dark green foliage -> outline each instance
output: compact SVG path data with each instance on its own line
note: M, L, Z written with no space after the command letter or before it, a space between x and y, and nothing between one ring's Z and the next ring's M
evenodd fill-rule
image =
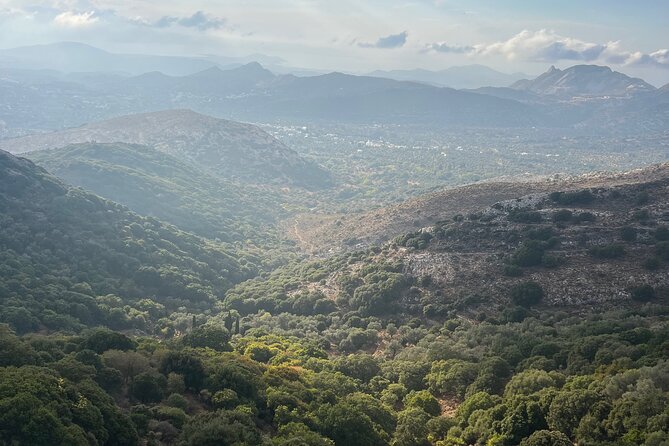
M407 234L407 235L397 238L398 245L418 249L422 249L426 248L433 236L430 232L424 231L419 231L419 232Z
M661 267L661 260L657 257L650 257L644 261L642 266L646 269L651 271L655 271Z
M591 247L588 251L591 256L601 259L613 259L621 257L625 255L625 250L623 246L618 244L611 244L609 245L603 245L595 246Z
M228 330L222 326L212 325L205 325L193 328L190 333L186 334L183 338L184 344L192 347L207 348L211 348L218 351L229 351L231 348L228 343L230 339L230 334Z
M581 212L573 216L572 221L577 224L587 222L592 222L596 221L596 217L593 213L589 212Z
M510 292L511 300L513 304L524 307L530 307L539 303L544 298L544 292L542 287L536 282L529 281L517 285L512 288Z
M191 446L256 446L261 444L261 436L251 417L247 414L241 412L229 411L219 411L215 412L206 412L198 415L185 425L181 438L180 444Z
M643 302L647 302L652 300L656 298L656 290L650 285L646 284L635 287L631 290L632 299L636 301Z
M130 389L131 396L142 403L153 403L161 401L163 397L166 384L166 378L162 375L155 375L151 373L143 373L136 376L133 380Z
M669 241L669 227L665 226L659 226L655 231L654 235L656 240L661 241Z
M520 223L539 223L543 220L541 213L536 211L518 210L514 210L509 212L508 219L513 222Z
M84 339L82 345L83 348L93 351L99 354L103 353L108 350L117 350L126 351L135 349L135 343L128 337L120 333L104 329L97 329L84 334Z
M661 241L663 242L658 242L655 246L655 252L658 257L662 260L667 261L669 261L669 241Z
M262 234L262 228L272 222L280 208L274 205L278 197L249 185L243 186L211 175L191 164L185 163L168 154L146 146L117 143L110 144L86 143L73 145L64 148L30 153L30 158L70 184L81 187L110 200L123 204L138 213L155 217L189 231L211 239L218 239L228 242L251 239L271 242L270 233Z
M537 266L540 265L546 248L544 243L535 240L531 240L523 243L513 254L510 261L516 266L525 267Z
M520 442L520 446L572 446L572 443L566 435L558 431L540 430L535 432L527 438Z
M117 329L135 328L148 329L155 318L149 313L129 311L139 300L150 297L173 309L183 306L206 309L233 284L249 277L257 270L248 259L236 257L221 244L208 241L180 231L151 218L141 217L120 206L78 189L69 188L28 161L0 152L0 230L0 278L4 281L0 301L3 310L0 315L21 330L38 326L51 330L78 331L86 326L105 325ZM17 300L28 313L11 310Z
M584 191L570 192L555 192L550 194L550 199L556 203L563 205L582 205L589 204L593 202L595 197L589 190L582 190Z
M622 240L628 242L632 242L636 240L637 238L637 232L636 228L627 226L629 227L623 227L620 231L620 235Z
M553 213L551 218L553 222L566 222L570 221L573 217L573 212L569 210L565 209L562 209L557 211Z

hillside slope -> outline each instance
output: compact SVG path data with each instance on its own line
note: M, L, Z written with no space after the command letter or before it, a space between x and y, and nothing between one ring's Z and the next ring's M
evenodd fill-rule
M292 217L283 222L285 229L304 251L321 255L354 249L358 249L385 242L395 237L414 230L431 225L440 220L450 219L457 215L466 215L492 205L497 202L535 193L549 192L590 187L597 187L644 182L669 176L669 165L664 164L622 173L595 173L578 176L558 176L547 178L493 180L462 186L448 188L408 200L399 204L381 208L358 214L303 214Z
M251 183L275 182L313 188L328 186L330 179L328 173L314 163L306 160L265 132L253 125L219 119L186 110L171 110L120 117L79 127L46 134L38 134L10 140L0 141L0 150L21 153L45 149L63 147L70 144L86 142L121 142L152 146L181 160L195 163L212 174L228 179L235 179Z
M575 184L567 191L541 192L499 201L488 207L483 206L464 217L448 218L424 228L397 238L383 246L279 270L266 280L243 283L227 293L227 304L241 311L268 310L293 308L307 296L331 300L342 312L353 311L366 315L409 314L440 318L459 313L471 317L482 312L485 317L497 317L515 301L512 290L528 283L540 288L544 305L571 311L586 306L609 307L656 299L664 301L669 297L669 275L666 270L669 256L669 165L648 171L622 175L610 181L595 179L588 188L577 189Z
M241 252L178 230L153 218L142 217L119 205L78 189L69 187L29 161L0 151L0 290L0 320L9 323L21 332L39 329L70 330L100 324L118 328L138 328L151 331L158 315L184 307L201 311L210 307L231 285L256 274L255 259L247 257Z
M282 210L276 206L277 198L271 192L227 181L207 173L195 165L183 162L168 154L146 146L117 143L82 143L61 148L27 153L29 158L69 184L81 187L110 200L123 204L139 214L155 217L189 231L211 239L217 238L226 242L239 241L250 238L256 241L267 238L263 228L272 223Z

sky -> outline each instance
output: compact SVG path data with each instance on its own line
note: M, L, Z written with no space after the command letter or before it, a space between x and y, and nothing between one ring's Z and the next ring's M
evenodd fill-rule
M581 63L606 65L628 74L641 77L658 86L669 82L669 1L663 0L560 0L467 0L187 0L0 0L0 48L68 41L82 42L114 52L178 55L211 55L242 57L258 54L279 58L285 66L325 71L367 72L379 69L444 69L451 66L483 64L507 73L516 72L539 74L552 65L562 68Z

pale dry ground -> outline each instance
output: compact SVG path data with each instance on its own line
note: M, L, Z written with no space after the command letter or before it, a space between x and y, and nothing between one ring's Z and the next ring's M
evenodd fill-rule
M399 204L355 214L299 214L283 222L284 231L293 239L304 252L314 255L325 256L382 243L419 228L428 227L439 221L448 220L459 214L465 215L480 210L500 201L508 200L530 194L648 182L669 177L669 162L627 172L597 172L578 176L556 175L550 177L516 178L504 178L446 189L411 199Z

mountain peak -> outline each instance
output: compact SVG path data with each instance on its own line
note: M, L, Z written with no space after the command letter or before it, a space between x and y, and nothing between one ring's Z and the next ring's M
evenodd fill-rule
M581 64L561 70L552 65L547 72L532 80L525 80L514 83L511 87L520 90L525 90L542 95L566 97L587 96L627 96L637 92L654 90L655 88L641 79L630 77L622 73L611 70L608 66Z

